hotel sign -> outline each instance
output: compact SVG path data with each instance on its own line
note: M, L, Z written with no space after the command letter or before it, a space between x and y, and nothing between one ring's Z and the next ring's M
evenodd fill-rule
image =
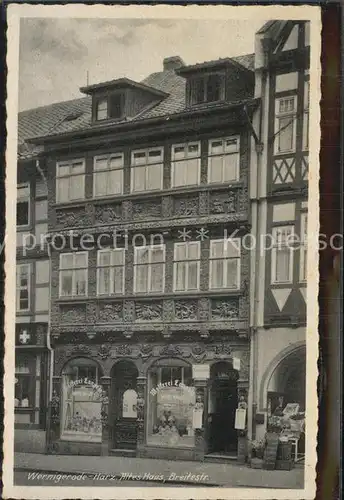
M195 379L202 380L206 380L210 378L210 365L208 364L195 364L197 365L192 365L193 377Z

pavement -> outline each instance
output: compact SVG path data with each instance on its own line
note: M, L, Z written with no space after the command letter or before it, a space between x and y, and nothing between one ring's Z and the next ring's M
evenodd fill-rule
M304 485L304 470L302 466L298 465L290 471L251 469L248 465L240 465L236 463L215 463L184 461L175 461L156 459L131 457L51 455L27 453L14 453L14 484L19 484L16 480L16 475L21 478L19 483L30 485L42 481L45 485L50 482L51 486L62 486L64 481L74 481L75 486L85 486L84 480L98 486L111 484L119 486L125 486L134 482L164 485L207 486L230 487L245 487L302 489ZM62 474L67 476L58 478Z

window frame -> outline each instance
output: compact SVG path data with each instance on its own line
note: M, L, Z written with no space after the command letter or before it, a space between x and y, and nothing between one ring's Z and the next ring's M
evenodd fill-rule
M281 155L293 153L296 151L296 142L297 120L297 109L298 103L297 94L294 93L289 95L283 96L276 96L275 99L274 129L274 155ZM293 121L291 123L286 129L292 124L292 148L284 151L279 151L279 137L280 135L279 120L287 117L291 117ZM281 100L289 100L294 98L294 108L293 112L279 112L279 108Z
M302 142L302 147L303 151L308 151L309 149L309 125L310 105L309 107L310 101L310 83L309 79L305 79L307 80L304 80L304 102L303 119ZM306 122L307 119L307 126L305 126Z
M240 181L240 135L234 135L232 136L224 137L209 139L208 144L208 157L207 180L207 184L220 184L236 182ZM224 178L225 166L223 161L222 165L222 179L220 182L216 181L211 181L211 158L216 157L222 157L223 160L227 156L233 155L238 154L237 160L236 171L236 178L230 181L225 181ZM225 142L231 140L235 139L238 141L238 149L235 153L231 152L225 152ZM223 152L220 154L211 154L211 148L212 147L211 143L217 141L222 141Z
M224 101L225 97L225 81L226 75L224 71L215 71L209 72L203 75L196 75L190 78L189 83L189 90L188 95L189 105L193 107L217 103ZM212 101L208 101L207 97L208 91L207 87L209 78L213 76L218 76L221 81L219 90L220 98L216 100ZM194 85L197 80L203 81L203 101L196 101L194 97L195 95Z
M17 264L16 267L16 312L19 313L26 312L30 312L31 310L31 263L24 263L22 264ZM28 277L28 283L27 287L24 287L18 286L18 279L21 273L17 271L23 267L27 267L28 271L27 273ZM28 307L24 309L20 309L20 291L23 290L27 290L28 294ZM18 293L19 290L19 295Z
M231 290L235 291L240 290L241 286L241 257L242 259L241 250L241 238L231 238L223 239L214 239L210 240L209 257L209 290L215 291L218 290ZM227 247L224 242L233 242L233 246L237 245L239 249L237 257L228 257L228 251L227 255L221 258L217 257L212 257L212 248L215 243L219 243L222 242L224 246L224 254ZM223 267L223 281L227 285L223 287L212 287L213 267L213 261L223 260L226 263ZM236 287L228 287L228 261L234 260L234 259L238 261L237 268L237 274Z
M294 250L293 246L289 247L290 252L289 257L289 276L288 280L284 281L278 281L276 278L277 253L277 250L281 249L279 244L274 243L271 249L271 281L270 279L272 285L283 285L287 284L289 285L293 283L293 277L294 271L293 267L294 261ZM281 225L277 225L272 227L272 234L273 242L277 242L277 231L286 229L291 230L290 234L294 237L295 233L295 224L283 224Z
M199 241L191 240L193 241L177 242L174 243L173 266L173 293L179 293L196 292L200 291L200 274L201 252L201 242ZM188 289L188 284L189 262L197 262L197 288ZM186 264L185 279L185 285L184 290L177 290L177 264L182 262ZM189 243L197 244L197 259L189 259L188 256L189 251L188 248ZM186 251L186 258L183 260L176 260L177 250L180 247L184 247L185 245Z
M123 194L124 178L124 155L123 151L118 153L114 153L99 155L94 156L93 161L93 198L102 198L115 196L119 196ZM114 171L121 171L121 181L120 185L121 187L120 192L116 193L96 194L96 178L97 174L102 173L106 173L108 174ZM111 168L96 170L95 166L98 160L107 160L108 165L113 157L118 157L120 156L122 160L122 166L119 168Z
M201 141L189 141L182 143L171 144L171 176L170 180L171 184L171 188L179 188L185 186L199 186L201 178L201 157L202 153L201 148ZM175 179L175 165L182 161L186 161L189 159L197 159L197 184L187 184L183 183L176 185L174 181ZM174 159L175 154L174 152L175 148L185 147L188 153L188 147L198 145L198 155L189 157L187 154L183 159Z
M15 379L28 379L29 388L28 401L34 403L28 406L14 406L15 411L25 412L30 412L36 408L36 403L35 399L36 395L36 382L37 378L36 371L36 358L27 354L21 353L16 352L15 361L15 368L14 373ZM28 373L23 373L17 370L19 363L20 359L27 360L28 369ZM13 398L16 399L15 393Z
M16 210L16 227L19 228L28 228L31 224L31 195L31 187L30 182L24 182L26 183L21 183L17 184L17 189ZM20 199L28 202L28 223L26 224L18 224L17 221L17 212L18 204ZM19 188L24 188L27 187L29 192L29 194L24 197L20 198L19 199L18 192Z
M97 293L96 291L98 297L115 296L119 296L124 295L125 289L125 248L117 248L113 249L101 249L97 251L97 263L96 268L97 272L96 276L97 282ZM114 290L114 272L115 268L122 268L122 281L121 292L115 293L116 292L108 293L100 293L99 288L100 290L100 278L99 280L100 273L100 269L109 269L110 276L109 280L110 284L110 289ZM100 266L100 256L105 253L110 253L110 266ZM123 263L122 265L115 265L112 263L114 254L119 251L122 253Z
M165 157L164 146L159 146L155 147L140 149L136 149L131 151L130 160L130 193L136 193L155 192L163 190L164 166L164 159ZM161 165L161 176L160 187L152 189L147 189L147 178L148 176L147 171L149 170L146 168L152 165ZM145 169L145 185L144 189L140 190L135 190L135 181L134 174L133 170L139 168ZM149 163L148 160L150 151L160 151L161 155L161 160L158 162ZM146 163L141 165L134 165L134 155L138 153L145 153Z
M309 212L305 211L300 213L300 250L299 254L300 258L299 267L299 283L307 283L307 239L308 217L308 213Z
M133 279L133 294L157 294L165 292L165 283L166 275L165 277L166 269L166 244L154 244L152 245L134 246L134 261L133 268L134 266ZM158 248L163 250L163 261L159 263L163 265L162 282L162 291L151 290L151 265L156 263L152 262L151 257L152 252L154 248ZM143 266L148 266L147 291L137 291L137 268ZM137 260L138 258L138 254L140 249L148 249L148 264L138 264Z
M85 158L75 158L77 159L58 161L56 163L56 174L55 191L55 195L56 203L59 204L78 202L78 201L85 200L85 187L86 167L86 163ZM71 179L74 177L82 177L82 185L83 197L70 199L70 195L67 200L61 201L59 199L58 179L68 179L69 182L68 187L68 196L70 192L71 184ZM82 173L70 174L72 165L78 163L82 163L83 169ZM67 166L69 167L69 175L58 175L59 168Z
M88 251L81 251L79 252L64 252L59 255L59 298L67 298L71 299L78 298L88 297ZM79 295L74 293L75 291L75 271L79 270L86 270L85 289L85 294ZM65 271L72 271L72 295L68 295L62 294L62 285L61 272ZM73 255L73 268L61 268L61 263L62 257L68 255ZM75 267L75 263L76 255L79 255L83 253L86 257L86 262L85 267Z

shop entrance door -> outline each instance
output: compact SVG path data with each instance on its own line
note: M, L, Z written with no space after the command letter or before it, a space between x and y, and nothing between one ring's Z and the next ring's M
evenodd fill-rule
M133 363L123 361L117 364L112 371L111 395L112 433L112 448L118 450L132 450L136 449L137 441L137 399L136 384L138 373L136 368Z
M237 372L235 370L228 372L221 372L222 377L214 377L210 388L211 392L212 405L209 421L209 436L208 449L210 453L220 453L236 455L237 451L237 431L235 428L235 414L238 406L237 383Z

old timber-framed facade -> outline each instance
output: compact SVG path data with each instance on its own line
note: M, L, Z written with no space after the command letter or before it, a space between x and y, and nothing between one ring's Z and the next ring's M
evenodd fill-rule
M50 338L54 351L53 390L48 451L53 453L90 454L119 454L199 460L212 451L237 454L238 432L234 427L235 411L240 400L247 400L249 385L249 252L240 246L240 239L249 232L249 204L250 118L258 105L254 96L254 75L251 55L187 66L177 57L165 59L163 71L152 75L141 83L123 79L80 89L88 96L80 100L80 109L63 117L50 133L33 140L45 146L41 158L48 171L49 228L51 249L51 311ZM226 419L226 435L218 433Z

